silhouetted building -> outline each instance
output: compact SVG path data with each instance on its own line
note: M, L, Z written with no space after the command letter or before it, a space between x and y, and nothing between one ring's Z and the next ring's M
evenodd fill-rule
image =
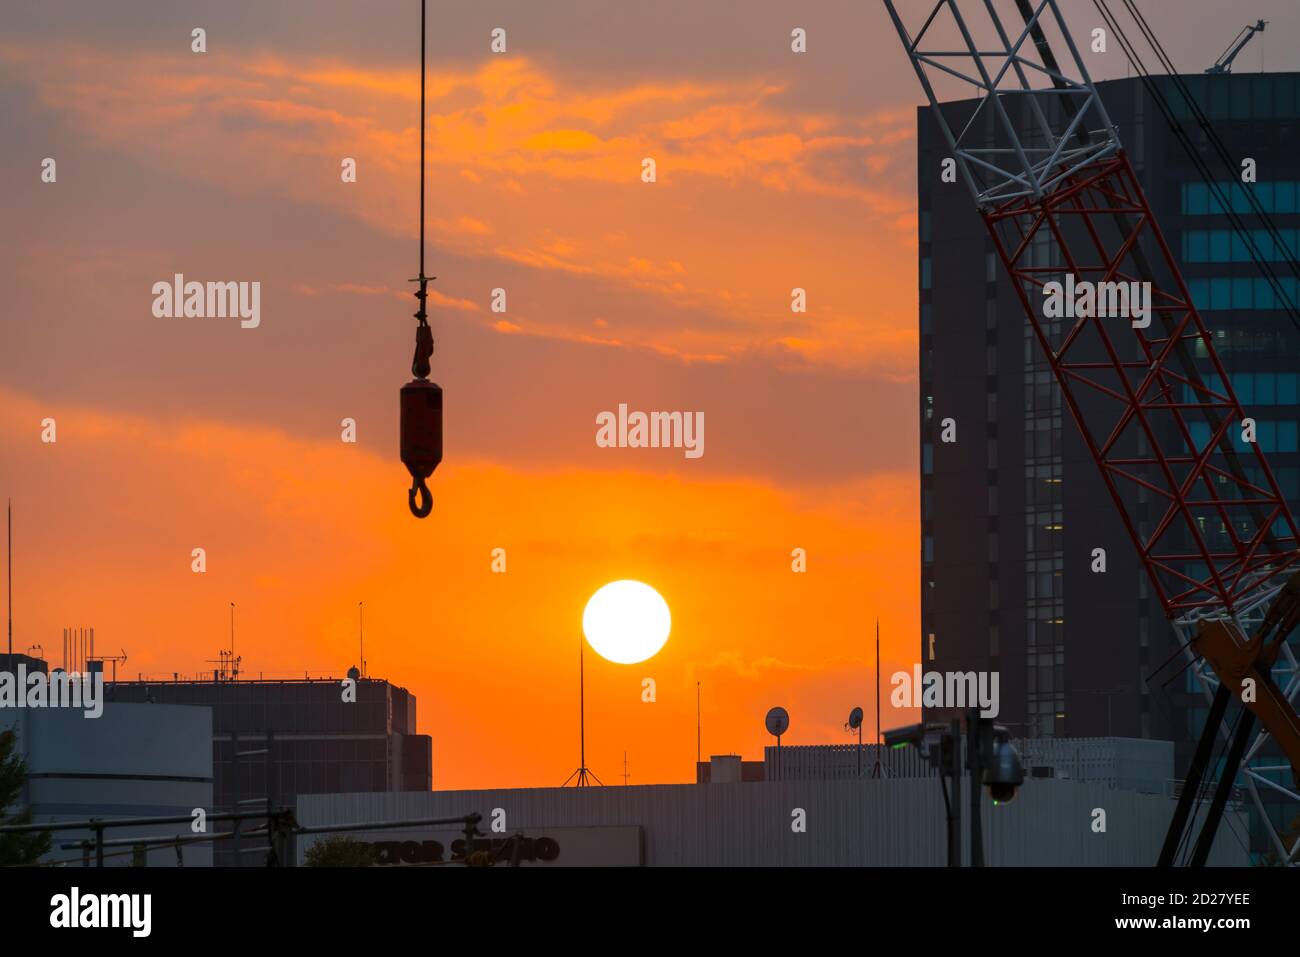
M918 112L919 199L922 656L927 671L999 670L1002 722L1023 735L1171 738L1184 759L1202 724L1207 703L1187 679L1153 691L1143 678L1178 649L1099 471L1061 400L1056 383L966 188L939 179L940 161L949 154L926 107ZM1135 78L1097 83L1167 241L1180 259L1185 277L1243 406L1260 422L1259 441L1293 510L1300 499L1297 423L1300 418L1300 339L1143 86ZM1295 255L1300 212L1300 74L1232 74L1184 78L1232 153L1259 161L1259 182L1250 185ZM940 443L939 422L950 415L960 419L958 442ZM1091 574L1092 549L1106 546L1107 573ZM1246 215L1242 183L1223 183L1225 191ZM1260 229L1260 248L1277 262L1285 255ZM1160 502L1137 503L1149 523L1160 518ZM1183 104L1166 77L1160 80L1171 105ZM1192 121L1184 124L1196 143L1205 142ZM1201 368L1211 387L1217 379L1207 361ZM1052 243L1043 243L1042 262L1053 261ZM1283 285L1295 295L1296 279L1283 275Z
M190 815L195 807L211 808L213 801L212 754L204 745L212 739L211 712L205 708L106 703L98 717L87 717L83 709L72 707L0 708L0 730L11 729L17 733L17 754L24 760L28 776L19 802L31 811L34 824L116 818ZM150 866L211 866L215 844L187 843L178 851L175 845L151 845L137 854L135 846L113 845L105 849L104 866L128 866L140 858ZM93 850L61 846L95 839L91 831L61 830L52 832L52 846L44 861L76 863L95 859ZM192 836L188 824L115 827L104 831L106 841Z
M355 702L344 702L341 678L301 680L136 681L105 685L109 701L207 706L212 710L214 787L214 805L223 809L258 807L252 801L270 796L276 804L292 806L299 794L428 791L432 788L431 737L416 733L416 698L412 693L383 679L357 678ZM237 853L230 840L216 845L215 864L234 865ZM263 863L258 853L239 853L244 865ZM241 852L258 843L251 839L241 839ZM237 754L268 750L270 754Z
M0 672L5 672L17 674L20 665L24 666L27 674L39 673L48 673L48 664L45 659L18 653L10 654L0 652Z
M1178 774L1185 767L1205 719L1207 703L1176 642L1097 467L1061 398L1060 391L967 189L938 177L947 148L926 106L918 113L922 662L927 670L1000 672L1000 721L1019 736L1164 738L1176 742ZM1238 236L1139 78L1098 82L1100 93L1242 404L1257 421L1260 445L1294 513L1300 500L1300 339ZM1283 263L1300 249L1300 74L1245 73L1183 78L1232 155L1258 161L1258 183L1243 184L1224 171L1221 187L1280 276L1283 291L1296 302L1297 282ZM1196 147L1210 157L1208 142L1167 77L1156 80ZM1161 519L1163 503L1137 490L1133 504L1143 536ZM1282 241L1276 241L1249 212L1247 188L1276 222ZM1031 251L1035 265L1058 263L1056 243L1045 241ZM1214 546L1230 541L1220 521L1208 519L1201 529ZM1212 389L1218 381L1200 342L1193 344L1203 377ZM941 443L940 422L949 415L959 420L958 442ZM1106 574L1092 574L1093 548L1106 548ZM1288 788L1290 774L1280 767L1267 773ZM1275 810L1280 825L1295 809L1285 803ZM1012 116L1022 130L1031 129L1028 115ZM1028 101L1005 101L1013 113ZM944 716L927 709L926 721Z
M817 778L724 783L438 791L419 794L305 795L296 805L300 824L318 826L483 815L471 849L495 856L506 867L518 839L520 866L941 866L946 858L945 810L939 783L926 777L860 778L854 780ZM986 792L981 799L985 863L990 866L1152 866L1175 802L1167 796L1108 786L1100 782L1048 778L1026 780L1013 801L995 807ZM423 866L463 863L467 846L461 824L350 831L350 837L373 846L380 866ZM1230 805L1208 862L1213 866L1244 866L1249 858L1235 834L1245 828L1244 815ZM1080 821L1085 832L1094 808L1106 808L1109 828L1103 839L1080 839ZM301 863L312 844L331 835L303 835L296 840L296 859ZM505 831L494 832L489 826L496 808L506 812ZM961 847L969 848L969 830L963 830Z

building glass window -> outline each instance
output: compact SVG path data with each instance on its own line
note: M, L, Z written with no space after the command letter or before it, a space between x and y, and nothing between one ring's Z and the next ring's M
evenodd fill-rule
M1213 190L1208 184L1201 182L1190 182L1181 185L1181 213L1188 216L1225 214L1224 201L1232 211L1241 213L1252 212L1252 205L1247 190L1251 190L1255 199L1264 210L1270 213L1290 214L1296 212L1296 199L1297 181L1289 180L1249 184L1232 182L1215 182Z
M1187 285L1193 303L1199 311L1250 310L1270 310L1279 308L1278 301L1272 285L1263 277L1213 277L1189 279ZM1285 300L1297 304L1297 281L1295 276L1279 276L1277 281Z

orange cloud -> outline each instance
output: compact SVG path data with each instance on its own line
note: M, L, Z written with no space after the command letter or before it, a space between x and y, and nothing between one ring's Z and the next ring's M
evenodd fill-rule
M498 285L520 288L532 273L559 274L568 284L609 286L646 304L620 322L619 342L690 360L728 361L749 354L776 361L879 370L892 377L911 376L915 357L907 338L915 327L915 224L910 185L892 186L888 175L912 135L914 113L901 109L860 116L796 112L781 104L795 81L753 73L715 81L649 79L618 87L555 77L529 59L514 56L429 74L429 241L441 250L499 266ZM335 209L388 234L413 237L418 145L416 72L259 55L210 57L141 55L128 60L102 50L70 45L38 51L0 44L0 58L32 85L48 110L69 115L79 132L97 145L129 155L141 164L203 180L242 195L261 194ZM576 340L594 318L557 305L526 323L533 334ZM815 306L803 318L790 315L787 302L793 286L806 287ZM357 160L358 181L345 185L338 174L344 156ZM648 156L657 161L658 183L641 183L641 161ZM817 348L773 353L772 342L820 342ZM565 299L589 301L590 292L572 290Z

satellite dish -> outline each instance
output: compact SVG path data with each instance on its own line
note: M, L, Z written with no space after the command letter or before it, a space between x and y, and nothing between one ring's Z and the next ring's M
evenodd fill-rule
M849 729L856 730L861 727L864 715L861 707L855 707L851 712L848 721Z
M770 709L765 716L765 725L767 732L779 738L789 729L789 714L783 707L777 706Z

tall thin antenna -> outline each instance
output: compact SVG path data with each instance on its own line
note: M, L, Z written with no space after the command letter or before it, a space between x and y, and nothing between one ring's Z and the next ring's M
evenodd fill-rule
M7 560L8 594L7 602L8 616L8 655L13 656L13 626L12 603L12 503L10 498L7 507Z
M359 619L359 656L360 656L358 668L362 677L365 677L364 640L363 609L363 601L358 601Z
M697 679L697 765L702 761L701 740L701 722L700 699L700 683Z
M871 777L876 778L888 776L881 761L882 745L880 710L880 637L879 620L877 616L875 634L875 651L876 655L875 674L876 743L875 750L875 758Z
M585 639L581 639L580 644L580 769L585 770L585 689L584 666L584 653ZM584 775L580 773L579 778L579 785L583 783Z
M603 787L603 783L585 766L585 690L584 647L587 641L580 631L580 766L565 781L562 787L568 785L570 780L574 781L576 787L588 787L591 779Z
M237 677L237 666L234 664L235 660L235 604L232 600L230 603L231 616L230 620L231 636L231 641L230 656L232 671L232 679Z
M624 786L628 786L629 779L627 755L627 751L625 749L624 756L624 769L623 774L624 782Z

